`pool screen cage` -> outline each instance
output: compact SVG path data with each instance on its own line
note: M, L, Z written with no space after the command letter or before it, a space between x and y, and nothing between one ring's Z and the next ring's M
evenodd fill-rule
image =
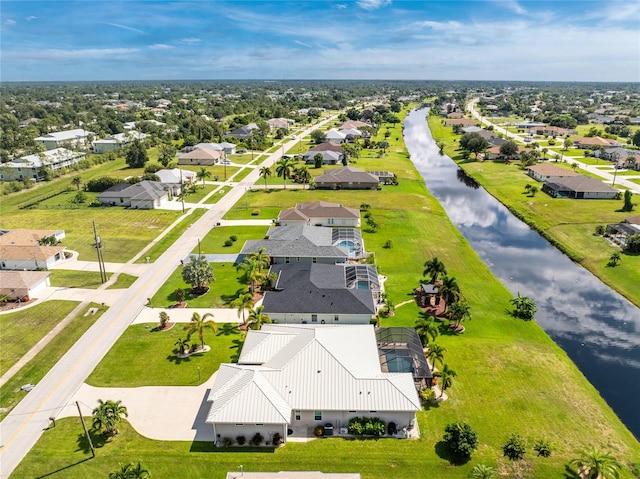
M332 229L332 244L338 246L345 242L352 244L352 250L349 249L349 255L356 258L359 258L363 256L364 252L362 235L359 229L350 227L336 227Z
M382 372L411 372L413 375L414 383L418 391L431 386L433 376L426 358L424 352L422 344L416 330L412 328L396 327L376 328L376 336Z

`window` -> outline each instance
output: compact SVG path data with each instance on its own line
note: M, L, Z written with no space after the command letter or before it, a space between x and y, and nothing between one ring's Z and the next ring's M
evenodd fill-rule
M300 257L296 257L296 262L299 262L300 261Z
M289 257L285 257L285 264L289 264L290 263L290 259Z
M244 426L243 423L236 423L235 425L236 427L240 427Z
M317 323L318 319L318 318L317 314L313 314L312 313L311 318L312 323Z
M258 426L262 426L265 424L261 423L257 423L254 425Z
M314 411L314 420L317 421L321 421L322 419L322 411Z
M337 321L335 322L339 321L339 315L334 315L334 321Z
M312 257L312 263L317 263L317 257Z
M294 415L295 413L295 421L300 421L301 419L301 411L299 410L295 410Z

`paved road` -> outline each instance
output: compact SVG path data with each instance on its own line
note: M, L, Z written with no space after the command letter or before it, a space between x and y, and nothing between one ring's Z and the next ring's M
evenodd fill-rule
M605 166L589 165L580 161L574 157L566 157L570 159L571 163L576 163L579 168L599 176L604 179L607 183L624 187L640 195L640 185L629 180L630 176L622 176L611 166ZM526 145L530 145L523 141L522 137L511 132L493 123L486 118L481 116L475 107L478 100L477 98L470 101L467 105L467 109L471 114L475 118L485 125L489 126L493 126L495 131ZM637 176L632 176L632 178L640 178L640 171Z
M147 302L170 276L176 265L196 247L199 238L203 238L231 207L243 197L246 189L259 179L259 168L255 168L215 205L198 220L157 260L146 268L124 296L115 301L110 308L80 339L10 413L0 424L0 478L7 478L37 441L50 422L50 417L55 417L69 405L72 398L87 377L124 331L139 314ZM281 157L281 148L269 155L259 166L270 166ZM307 129L301 135L306 136L314 129L335 119L331 117ZM292 148L299 140L292 140L283 145L285 150Z

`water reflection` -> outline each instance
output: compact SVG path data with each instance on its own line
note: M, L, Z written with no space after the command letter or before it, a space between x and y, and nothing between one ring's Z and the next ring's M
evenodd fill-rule
M640 310L601 282L585 269L575 264L517 218L482 188L470 182L459 173L459 168L447 157L440 154L425 121L426 109L411 112L405 121L405 141L414 164L423 177L430 191L442 204L450 218L484 261L514 295L518 292L532 297L538 305L537 321L558 344L562 347L635 435L640 438L640 415L636 412L637 400L640 395Z

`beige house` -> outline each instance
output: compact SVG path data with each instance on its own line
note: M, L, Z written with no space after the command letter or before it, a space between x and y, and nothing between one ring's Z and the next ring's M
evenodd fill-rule
M21 300L26 301L35 297L45 288L50 286L49 277L49 272L45 271L8 271L0 270L0 296L8 297L12 300Z
M545 182L553 179L579 176L579 174L573 171L551 164L543 163L545 164L538 164L527 167L527 174L533 178L540 182Z
M281 211L277 219L278 224L285 226L295 224L301 224L321 226L341 226L360 227L360 211L355 208L350 208L341 204L322 201L314 201L316 202L298 203L294 208Z

